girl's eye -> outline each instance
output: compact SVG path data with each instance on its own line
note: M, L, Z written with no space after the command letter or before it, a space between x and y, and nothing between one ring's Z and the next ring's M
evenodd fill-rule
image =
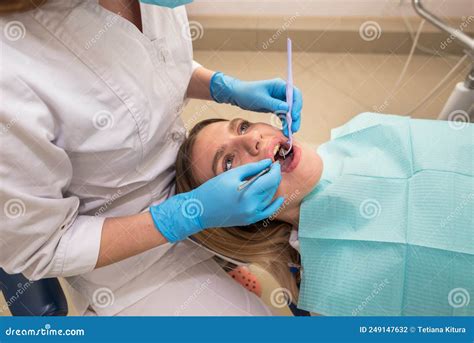
M238 128L239 134L244 134L247 130L249 128L250 124L248 121L242 121Z
M225 157L223 161L223 168L224 172L230 170L232 168L232 164L234 157L233 155L229 155Z
M223 170L224 172L229 170L232 168L232 164L234 159L234 155L232 154L233 155L228 155L224 157L223 162ZM249 127L250 127L250 123L247 121L243 120L239 125L237 129L237 130L240 135L245 134Z

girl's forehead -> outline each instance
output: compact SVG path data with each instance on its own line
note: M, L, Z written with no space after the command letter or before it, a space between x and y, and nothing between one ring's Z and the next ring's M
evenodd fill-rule
M203 128L197 135L193 150L197 150L202 151L203 149L208 151L223 143L230 134L227 129L228 125L227 121L223 122L218 122L212 123Z

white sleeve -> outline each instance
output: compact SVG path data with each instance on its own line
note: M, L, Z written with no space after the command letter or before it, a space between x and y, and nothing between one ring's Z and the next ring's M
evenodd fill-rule
M197 62L194 59L192 62L192 73L194 73L194 71L198 68L203 66Z
M71 162L66 152L55 144L55 134L60 128L49 108L22 80L14 77L8 79L2 75L0 79L1 100L0 115L0 144L1 148L0 167L0 214L2 218L0 228L0 266L8 273L22 273L28 278L32 280L48 277L77 275L90 271L95 267L98 257L103 222L105 218L90 216L78 216L79 200L76 196L65 196L73 173Z

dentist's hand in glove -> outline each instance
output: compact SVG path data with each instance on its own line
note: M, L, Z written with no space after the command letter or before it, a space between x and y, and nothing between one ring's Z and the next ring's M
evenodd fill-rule
M225 172L211 179L192 191L175 195L158 205L150 207L150 212L156 227L169 242L176 242L207 228L249 225L269 217L278 210L284 201L282 196L272 201L281 180L280 164L277 162L273 163L269 158L255 163L247 164ZM238 186L247 179L257 174L271 165L270 171L260 177L246 188L241 191L237 190Z
M288 112L289 107L286 101L286 82L281 79L275 79L259 81L242 81L231 77L220 72L216 72L212 77L210 83L210 93L212 98L219 103L225 103L234 105L246 110L261 112L271 112L285 114ZM292 123L291 128L293 133L299 131L301 120L301 113L303 101L301 92L298 88L294 87L293 93L292 116ZM288 137L288 129L284 126L284 134Z

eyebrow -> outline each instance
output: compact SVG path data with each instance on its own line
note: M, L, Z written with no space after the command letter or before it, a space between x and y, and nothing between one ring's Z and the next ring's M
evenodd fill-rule
M224 145L219 148L215 154L213 159L212 166L212 170L215 176L217 175L217 164L224 152L226 146ZM240 118L234 118L229 122L228 127L228 131L233 133L236 129L237 124L240 120Z

